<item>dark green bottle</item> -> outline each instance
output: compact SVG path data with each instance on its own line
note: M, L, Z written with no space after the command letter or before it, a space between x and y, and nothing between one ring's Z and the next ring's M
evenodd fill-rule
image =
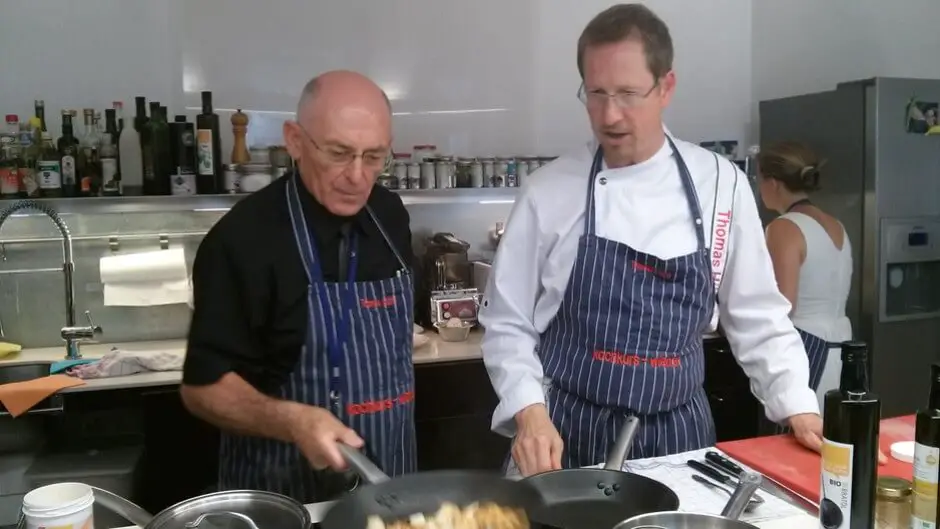
M143 185L145 195L170 195L170 177L171 155L169 127L163 110L158 102L150 102L151 116L148 126L151 161L153 169L150 174L145 173Z
M842 367L840 387L826 393L824 400L824 413L820 508L819 513L821 527L861 529L873 529L875 525L875 511L881 403L877 395L871 392L868 377L868 348L864 342L847 342L842 344Z

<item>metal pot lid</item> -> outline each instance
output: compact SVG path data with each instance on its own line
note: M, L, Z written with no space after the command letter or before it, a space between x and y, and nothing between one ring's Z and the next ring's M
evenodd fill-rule
M309 513L305 507L287 496L261 491L225 491L205 495L183 501L162 511L147 525L146 529L306 529L311 525Z

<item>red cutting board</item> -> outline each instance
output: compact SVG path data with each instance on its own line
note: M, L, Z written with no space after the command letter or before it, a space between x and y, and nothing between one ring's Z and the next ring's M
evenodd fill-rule
M821 462L819 454L804 448L789 434L718 443L717 447L733 458L761 473L804 498L817 502L820 497L820 480ZM888 460L887 464L879 466L879 476L895 476L910 480L912 476L912 464L903 462L890 456L890 444L901 441L914 441L914 415L900 417L882 420L880 427L880 446Z

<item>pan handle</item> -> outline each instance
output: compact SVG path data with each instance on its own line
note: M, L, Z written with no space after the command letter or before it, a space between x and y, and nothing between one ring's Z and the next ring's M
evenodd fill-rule
M388 481L390 478L367 457L358 450L343 443L338 443L339 450L349 466L367 482L373 484Z
M626 420L619 433L616 439L613 447L609 453L604 466L604 470L612 470L621 471L637 432L639 424L639 419L633 416L629 416Z
M732 519L738 519L744 511L748 503L762 482L762 475L752 472L746 472L740 476L738 484L728 502L721 512L721 516Z

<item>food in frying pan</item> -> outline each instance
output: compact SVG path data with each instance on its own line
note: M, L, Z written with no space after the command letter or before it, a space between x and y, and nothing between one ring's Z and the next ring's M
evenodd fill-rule
M474 503L462 509L452 503L444 502L435 514L428 516L419 513L413 515L406 521L385 522L377 516L369 516L367 529L529 529L530 525L524 510L516 508L501 506L492 502L482 503Z

